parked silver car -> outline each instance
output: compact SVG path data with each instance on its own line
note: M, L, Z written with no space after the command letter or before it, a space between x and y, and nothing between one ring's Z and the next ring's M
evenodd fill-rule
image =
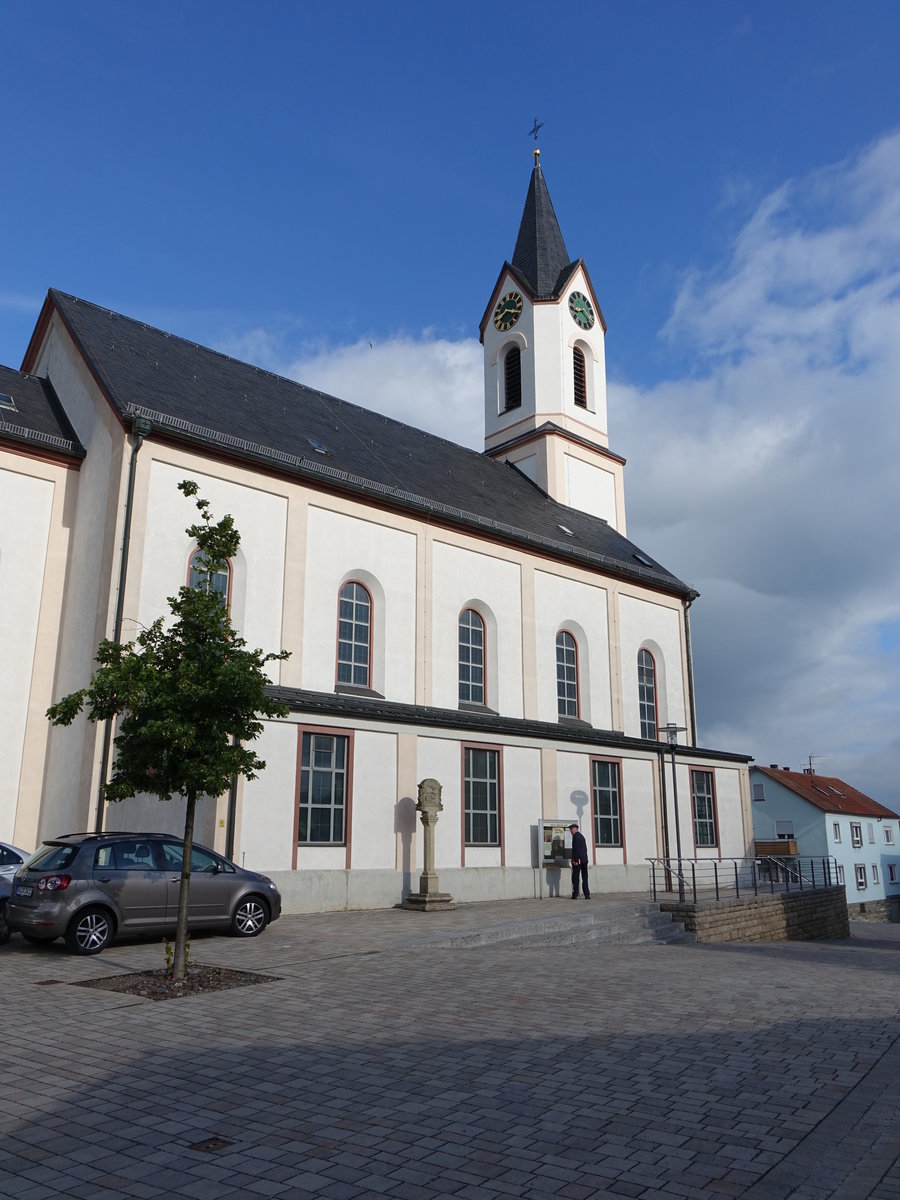
M6 905L7 928L38 944L63 936L70 951L82 955L100 953L117 934L170 933L175 929L180 892L183 854L183 840L170 835L135 833L78 834L46 840L12 879L12 892ZM238 866L213 851L195 844L192 849L189 900L189 928L220 928L242 937L255 936L281 914L281 897L275 884L265 876Z

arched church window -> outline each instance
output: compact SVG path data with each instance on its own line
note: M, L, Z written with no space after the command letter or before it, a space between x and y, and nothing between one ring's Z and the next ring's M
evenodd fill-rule
M638 668L638 682L641 737L653 740L657 738L658 725L656 692L657 694L655 665L652 655L643 648L638 654L637 664Z
M557 695L559 716L575 718L579 717L578 697L577 650L574 638L568 631L560 631L556 636Z
M574 346L573 353L574 401L576 406L587 409L588 405L587 398L587 385L586 362L584 353L579 346Z
M474 609L466 609L461 615L459 621L458 659L459 679L459 702L483 705L485 701L485 625L480 615Z
M339 596L337 661L337 683L361 687L369 687L371 663L371 635L372 601L368 590L360 583L352 581L342 585Z
M521 407L521 352L518 346L512 345L506 353L504 359L504 412Z
M204 587L208 578L210 589L221 596L227 606L230 602L231 567L228 563L225 570L219 571L208 577L202 552L199 548L193 551L189 561L188 584L189 588L194 589Z

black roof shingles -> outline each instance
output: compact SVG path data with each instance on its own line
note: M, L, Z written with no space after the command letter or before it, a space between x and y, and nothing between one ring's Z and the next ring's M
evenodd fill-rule
M657 589L685 596L697 594L602 520L555 502L513 467L446 440L53 289L49 296L115 410L126 422L136 414L149 416L166 434L338 488L377 497L383 503L444 516L452 522L546 552L552 556L631 577ZM327 456L316 452L315 442L327 448Z
M536 164L533 170L511 264L527 282L534 298L558 296L559 291L574 270L575 264L570 260L540 165Z
M0 365L0 422L0 442L12 443L47 453L59 454L67 458L82 459L85 453L52 386L50 381Z

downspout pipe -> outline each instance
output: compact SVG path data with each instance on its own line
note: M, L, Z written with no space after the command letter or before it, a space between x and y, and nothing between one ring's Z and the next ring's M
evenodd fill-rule
M683 602L683 612L688 688L688 698L690 718L691 740L691 745L696 748L699 744L698 739L692 649L689 611L692 604L699 596L699 592L692 590Z
M134 419L132 429L134 439L129 466L122 548L120 562L117 599L112 638L117 645L121 642L125 591L130 543L137 456L145 438L152 430L152 423L148 418L140 416ZM104 724L103 738L101 752L100 779L97 796L95 832L102 833L105 809L104 788L108 773L112 739L112 719L107 719Z

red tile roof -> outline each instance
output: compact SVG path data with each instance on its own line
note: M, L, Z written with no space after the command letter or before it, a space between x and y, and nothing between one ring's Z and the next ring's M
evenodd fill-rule
M754 766L752 769L778 782L822 810L831 813L841 812L846 814L897 819L898 814L885 807L838 778L777 768Z

